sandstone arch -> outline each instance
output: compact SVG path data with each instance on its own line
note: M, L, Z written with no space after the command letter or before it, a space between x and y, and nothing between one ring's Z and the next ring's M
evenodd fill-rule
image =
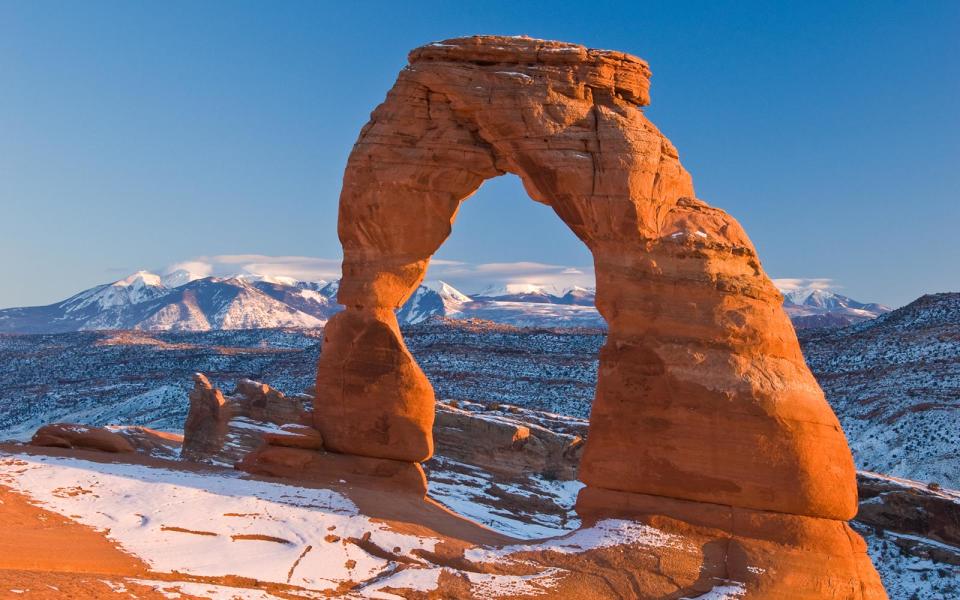
M803 360L793 329L780 307L780 296L764 273L751 243L735 219L695 198L692 182L673 146L638 108L648 103L649 67L641 60L622 53L525 38L472 37L415 48L383 104L375 110L352 150L344 177L338 229L345 253L339 300L347 308L328 323L318 370L315 422L329 450L418 463L432 455L433 390L404 345L394 313L421 282L431 257L449 234L460 203L489 178L510 172L519 176L532 199L547 204L593 252L597 277L597 304L609 327L580 478L588 487L584 502L603 502L603 492L620 492L839 520L851 519L857 510L854 468L843 432Z

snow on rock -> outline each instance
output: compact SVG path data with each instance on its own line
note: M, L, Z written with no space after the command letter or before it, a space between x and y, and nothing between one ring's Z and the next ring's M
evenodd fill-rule
M427 466L429 470L429 484L428 493L431 498L455 512L507 535L521 539L537 539L566 534L580 526L580 521L572 511L577 495L583 484L578 481L547 480L537 475L531 475L522 482L508 483L503 481L497 482L490 472L441 456L435 456ZM523 498L529 501L525 511L519 506L503 506L502 496Z
M357 597L398 598L384 590L392 588L433 591L445 567L425 562L417 551L435 552L440 539L396 531L359 513L352 501L335 490L308 488L249 479L232 472L196 472L121 463L97 463L75 458L0 453L0 483L29 497L36 505L101 531L125 551L142 559L155 572L175 572L198 577L223 577L232 575L295 586L308 592L327 593L356 583ZM647 526L607 520L590 529L547 543L547 547L561 553L575 553L619 543L676 543L672 537ZM464 573L478 597L505 598L524 595L546 595L567 571L547 566L533 574ZM190 594L213 598L273 599L265 592L190 582L129 579L128 584L146 585L172 598ZM468 559L501 563L504 557L528 548L520 545L501 549L475 549ZM401 566L353 542L359 538L409 562Z
M684 597L679 600L736 600L744 597L746 590L742 583L736 582L732 582L727 585L714 587L710 592L693 597Z
M549 551L565 554L577 554L592 550L620 545L631 545L636 544L653 547L683 547L685 543L680 536L667 533L653 527L637 522L619 519L607 519L597 523L592 527L578 530L566 536L531 545L515 545L498 548L476 548L465 551L465 558L477 562L499 562L511 555L523 552L536 552Z

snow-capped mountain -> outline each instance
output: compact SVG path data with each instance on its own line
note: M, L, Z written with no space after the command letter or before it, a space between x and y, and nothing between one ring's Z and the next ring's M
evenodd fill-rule
M828 290L817 288L803 288L783 291L785 309L797 329L804 329L841 327L873 319L892 310L890 307L875 303L863 303Z
M423 282L397 314L398 320L403 323L410 324L421 322L432 316L444 316L454 318L461 317L465 309L473 300L452 286L442 281Z
M527 283L510 283L503 286L490 286L474 295L475 299L487 301L493 300L511 302L554 303L566 291L552 286L544 286Z
M287 327L320 327L337 310L332 302L307 284L299 287L238 278L166 279L170 282L187 279L186 283L174 287L164 284L164 278L142 271L114 283L98 286L53 305L0 310L0 333L52 333L87 330L120 329L191 331Z
M306 282L280 276L263 276L245 273L230 277L201 277L202 273L179 269L164 276L142 271L116 282L95 287L54 305L0 310L0 333L54 333L85 330L130 329L157 331L195 331L292 327L319 327L343 307L337 303L338 281ZM519 326L552 327L603 327L603 321L593 306L593 291L582 288L555 289L523 284L485 290L481 296L471 297L444 281L425 281L397 313L401 324L415 324L435 316L484 319Z
M291 277L244 272L228 277L209 277L202 271L181 268L162 276L141 270L119 281L94 287L54 305L0 310L0 333L52 333L82 330L123 329L194 331L246 328L319 327L342 308L337 302L338 281L299 281ZM469 295L442 281L425 281L397 313L399 322L408 326L436 316L460 319L474 318L523 327L606 327L595 307L595 289L574 286L566 288L525 283L488 287ZM798 329L846 326L874 318L891 310L879 304L859 302L827 290L811 288L784 290L784 307Z
M398 311L398 319L405 324L420 323L433 315L458 319L479 319L521 327L577 327L600 328L605 327L605 323L593 305L594 294L592 290L576 287L564 289L526 284L511 284L499 287L488 287L476 294L466 295L444 281L426 282L420 286L403 308Z
M566 290L556 301L555 303L584 306L594 306L595 302L595 290L578 286L574 286Z

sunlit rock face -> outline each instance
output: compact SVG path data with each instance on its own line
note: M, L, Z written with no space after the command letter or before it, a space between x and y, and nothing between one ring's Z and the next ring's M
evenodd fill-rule
M801 556L817 556L830 581L848 581L851 598L884 596L858 537L843 523L857 512L854 468L843 432L804 362L779 293L763 271L753 245L735 219L695 198L691 177L680 164L676 149L641 112L649 100L649 68L644 61L623 53L526 38L484 36L450 40L414 49L385 101L372 114L350 155L340 200L339 233L345 254L339 300L347 309L329 321L318 369L315 423L328 450L416 463L432 455L433 389L404 345L394 313L420 285L431 257L449 235L459 207L485 180L510 172L520 177L531 199L549 205L593 253L597 280L596 306L610 327L600 358L599 380L579 478L587 485L578 507L588 516L612 511L654 514L658 498L669 499L669 515L740 538L792 543ZM783 559L769 564L798 565L807 559ZM702 519L686 514L709 511Z

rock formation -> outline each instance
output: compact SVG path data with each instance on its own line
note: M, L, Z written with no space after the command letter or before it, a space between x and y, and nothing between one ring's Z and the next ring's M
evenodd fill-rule
M858 510L854 469L843 431L806 366L778 292L763 271L753 245L735 219L695 198L691 177L680 164L676 149L641 112L649 100L649 68L644 61L623 53L535 39L485 36L449 40L415 49L390 92L362 130L349 158L340 199L338 230L345 256L338 298L346 310L329 320L318 367L315 424L329 450L416 463L431 456L434 398L431 386L405 347L394 313L420 284L432 255L449 235L459 207L486 179L509 173L519 176L532 199L548 205L593 253L597 282L596 306L609 325L580 478L587 486L578 504L584 515L625 512L656 520L661 514L750 542L735 549L769 555L781 543L784 552L763 562L796 575L814 591L790 597L822 597L823 590L845 588L839 598L883 597L860 538L845 524ZM750 583L769 598L790 588L781 577L780 587ZM718 563L736 566L727 547Z
M184 436L181 454L187 460L233 465L261 445L265 436L270 436L280 445L300 445L295 447L323 447L318 432L304 425L309 421L309 414L305 405L310 400L307 396L289 397L265 384L247 379L239 380L233 393L225 397L220 390L216 389L203 374L197 373L194 377L194 388L189 395L190 407L184 427Z
M194 388L189 395L190 408L184 427L184 438L181 453L182 457L189 460L202 460L220 451L224 444L229 420L229 412L224 408L225 400L220 390L214 388L205 375L197 373L193 376Z
M939 489L937 485L922 487L914 482L866 472L857 472L860 506L856 519L858 523L872 528L894 542L903 553L960 568L960 496L957 492Z
M123 436L102 427L96 427L71 423L55 423L42 426L36 431L30 442L32 446L87 449L113 453L132 453L137 449Z
M553 479L571 480L576 479L577 468L583 449L583 439L578 436L555 432L544 427L496 415L468 411L438 403L433 436L438 454L472 465L480 466L493 473L514 476L538 473Z

